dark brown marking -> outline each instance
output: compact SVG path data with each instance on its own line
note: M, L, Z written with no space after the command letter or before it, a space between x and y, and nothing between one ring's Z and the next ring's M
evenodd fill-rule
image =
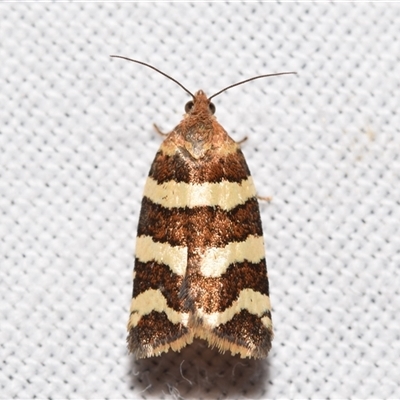
M137 297L140 294L150 289L159 289L165 298L169 307L179 312L189 312L184 306L184 301L180 296L183 278L173 273L167 265L163 264L159 264L153 261L143 263L136 258L135 263L135 276L133 288L133 298Z
M187 308L192 309L202 308L206 313L221 312L231 306L234 301L238 299L240 292L244 289L251 289L265 295L269 295L269 286L267 276L267 272L265 259L258 263L251 263L247 261L231 264L225 273L218 278L206 277L202 276L197 265L193 265L196 261L191 258L189 258L188 271L183 287L186 293L190 293L187 297Z
M247 310L243 310L237 314L229 321L214 328L213 333L221 338L230 342L233 344L242 346L252 351L252 356L256 358L261 358L267 355L271 347L271 343L273 336L272 331L266 328L259 317L251 314Z
M154 311L149 314L142 316L137 326L130 329L127 339L128 346L128 350L136 355L137 358L148 357L152 355L153 350L160 346L173 342L188 333L188 329L183 324L174 324L169 320L164 312L160 313Z
M217 278L205 277L200 274L198 265L192 265L196 262L191 257L188 268L188 273L183 284L183 279L172 272L167 265L151 262L143 263L136 259L135 268L136 276L134 281L133 298L150 289L159 289L165 298L169 307L179 312L186 312L202 307L206 313L221 312L231 306L234 301L238 299L241 289L252 289L269 296L269 286L266 271L265 259L258 263L251 263L247 261L231 264L223 275Z
M154 203L144 196L142 203L142 209L138 229L138 236L144 235L151 236L155 242L168 243L173 246L181 245L186 246L190 244L190 248L224 247L231 242L240 242L245 240L249 235L262 236L262 229L258 204L256 198L251 198L244 204L240 205L229 211L223 210L217 206L213 207L209 206L189 208L175 208L169 209Z
M232 153L222 157L217 157L212 153L198 160L194 159L181 150L177 149L176 153L172 156L166 155L159 151L156 156L151 167L149 175L160 184L169 181L182 182L196 184L201 184L206 182L215 183L223 181L236 182L240 182L248 178L250 174L247 164L240 149L236 153Z

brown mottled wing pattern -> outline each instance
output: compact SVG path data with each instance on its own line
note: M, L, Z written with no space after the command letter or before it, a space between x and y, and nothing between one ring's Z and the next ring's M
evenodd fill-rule
M227 134L205 107L204 92L198 92L195 97L194 109L163 142L152 165L145 189L139 223L136 253L133 296L129 324L128 348L139 358L158 355L170 349L178 351L196 337L204 339L213 347L245 357L259 358L266 356L271 346L272 330L268 282L259 209L254 186L244 157L238 146Z

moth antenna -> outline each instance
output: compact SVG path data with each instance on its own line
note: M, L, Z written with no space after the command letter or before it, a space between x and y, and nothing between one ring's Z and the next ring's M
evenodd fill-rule
M154 70L168 78L174 82L178 85L184 90L193 98L195 97L193 94L178 81L167 74L165 73L153 66L144 62L137 60L128 58L123 56L115 55L110 55L110 57L114 58L118 58L126 60L143 65Z
M268 77L283 75L292 74L298 74L295 72L280 72L282 73L277 73L262 75L256 76L239 82L226 87L208 98L208 100L210 100L215 97L219 95L225 91L236 86L258 79Z

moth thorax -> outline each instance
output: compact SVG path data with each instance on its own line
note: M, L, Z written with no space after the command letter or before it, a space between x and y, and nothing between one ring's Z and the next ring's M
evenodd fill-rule
M185 136L185 146L186 150L190 153L193 158L198 159L203 157L207 151L211 148L212 144L212 128L205 125L203 125L199 128L195 129L189 129Z

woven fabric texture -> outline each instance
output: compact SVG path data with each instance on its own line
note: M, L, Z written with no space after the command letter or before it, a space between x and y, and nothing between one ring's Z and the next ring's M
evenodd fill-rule
M0 216L0 316L0 398L173 399L341 399L400 398L400 113L400 5L395 3L206 3L202 2L70 3L0 3ZM260 196L272 196L272 202L261 204L275 332L272 351L266 360L253 361L218 353L199 340L179 353L169 353L159 357L135 362L127 353L125 338L131 293L134 245L142 192L148 170L162 138L152 129L155 122L166 133L181 121L188 95L173 82L143 66L108 57L114 53L148 62L177 79L191 91L202 89L210 95L233 83L260 74L296 70L294 75L259 80L234 88L215 99L217 119L236 141L248 137L242 146Z

